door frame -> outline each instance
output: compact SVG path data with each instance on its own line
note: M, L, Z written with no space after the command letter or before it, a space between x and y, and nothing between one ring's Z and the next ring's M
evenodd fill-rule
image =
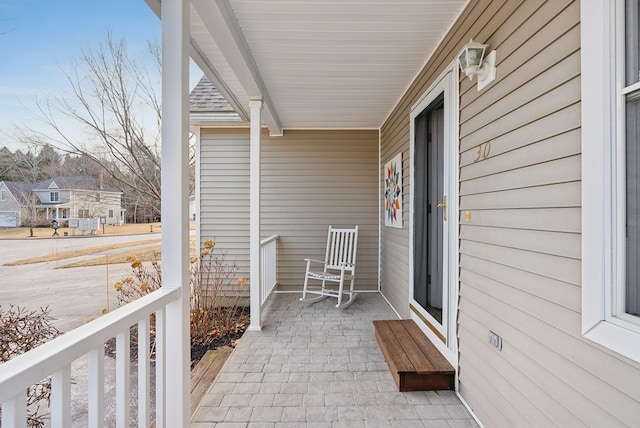
M459 288L459 275L458 271L459 261L459 151L459 92L458 87L459 77L457 63L452 62L412 107L410 113L410 196L409 237L409 304L411 317L436 347L454 367L458 367L458 344L456 328ZM443 277L449 288L443 295L443 323L441 327L430 314L413 299L414 283L414 215L415 151L415 118L419 115L442 93L444 93L444 110L445 193L448 197L448 217L443 230L445 236L443 260Z

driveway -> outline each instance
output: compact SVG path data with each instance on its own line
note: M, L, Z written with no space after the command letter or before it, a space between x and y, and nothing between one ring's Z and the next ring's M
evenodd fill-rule
M107 293L111 309L116 298L113 284L130 270L129 264L105 265L90 267L55 269L61 264L79 260L86 257L17 266L5 266L6 263L29 258L59 253L64 251L88 249L92 247L128 242L160 239L160 233L150 233L141 235L115 235L32 239L12 239L0 240L0 305L5 306L12 304L19 305L34 310L48 306L56 327L65 332L84 324L89 317L99 317L107 303ZM128 248L115 250L89 255L89 257L125 252ZM127 247L131 249L140 247Z

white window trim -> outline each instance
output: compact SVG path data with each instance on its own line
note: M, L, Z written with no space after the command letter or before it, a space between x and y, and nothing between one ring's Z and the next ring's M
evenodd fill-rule
M50 191L49 194L49 202L59 202L60 200L60 196L58 191ZM53 196L55 195L58 197L54 200Z
M582 141L582 332L584 337L640 363L640 327L627 316L617 316L619 304L619 293L622 274L623 242L619 239L624 202L623 194L616 190L616 180L619 180L619 162L624 123L616 93L621 89L622 80L616 70L621 70L621 64L616 64L616 58L623 58L623 52L616 51L616 21L620 22L616 12L616 5L622 4L623 0L581 0Z

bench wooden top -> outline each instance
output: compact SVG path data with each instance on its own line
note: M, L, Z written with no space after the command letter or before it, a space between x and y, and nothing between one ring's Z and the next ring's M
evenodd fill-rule
M423 333L413 320L381 320L373 322L380 337L384 341L388 357L392 360L395 370L400 373L430 374L434 373L447 374L454 374L455 370Z

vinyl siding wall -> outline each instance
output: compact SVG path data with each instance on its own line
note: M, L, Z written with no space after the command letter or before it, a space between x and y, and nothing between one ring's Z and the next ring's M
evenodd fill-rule
M497 79L480 93L467 78L460 78L460 295L458 324L460 393L485 426L636 426L640 420L640 365L582 338L581 333L581 243L580 22L579 1L473 1L382 128L382 163L399 150L405 152L405 195L409 189L409 110L469 38L487 43L497 51ZM396 250L408 247L408 223L399 232L385 227L382 237L382 291L403 315L407 317L408 281L395 280L396 275L408 276L408 259L397 255ZM502 352L488 345L489 329L504 338ZM489 158L475 162L478 145L491 142Z
M261 194L263 238L276 234L280 236L278 243L278 274L279 290L301 290L305 266L304 258L324 259L328 225L347 226L360 225L355 288L362 290L377 290L378 284L378 131L286 131L284 137L269 137L265 131L262 136L262 179ZM239 275L249 276L249 134L247 129L203 129L201 135L201 207L200 224L202 240L215 238L218 249L226 252L227 260L236 260L240 268Z
M19 226L21 223L20 212L21 214L20 206L15 197L5 184L4 182L0 182L0 191L4 191L5 197L4 201L0 200L0 226L4 227L8 226L12 227Z

